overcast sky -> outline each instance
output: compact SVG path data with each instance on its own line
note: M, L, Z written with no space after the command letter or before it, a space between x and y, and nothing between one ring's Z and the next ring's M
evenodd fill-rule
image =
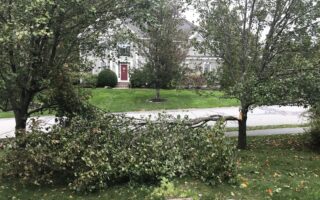
M187 20L190 20L188 21L195 23L193 24L198 24L197 21L199 19L199 15L195 10L193 7L189 6L189 9L184 13L183 14Z

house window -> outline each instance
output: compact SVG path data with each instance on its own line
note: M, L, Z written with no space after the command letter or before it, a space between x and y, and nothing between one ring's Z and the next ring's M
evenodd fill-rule
M121 44L119 45L118 46L118 56L128 56L128 58L131 54L130 49L130 45L126 44Z

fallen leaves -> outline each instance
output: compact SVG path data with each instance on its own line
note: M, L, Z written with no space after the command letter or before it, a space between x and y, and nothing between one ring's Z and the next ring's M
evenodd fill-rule
M307 184L306 186L307 182L308 181L300 181L299 185L294 189L296 190L294 191L299 192L303 190L308 188Z
M242 177L240 177L240 179L242 183L240 184L240 188L244 189L247 188L248 188L249 184L248 180Z
M273 192L271 188L270 188L265 191L269 194L267 195L273 196Z
M276 172L273 174L273 176L274 178L281 177L281 174L280 174Z
M264 163L265 167L270 167L270 162L267 158L267 161L266 159Z
M248 184L246 183L241 183L240 185L240 189L241 187L243 189L248 187Z

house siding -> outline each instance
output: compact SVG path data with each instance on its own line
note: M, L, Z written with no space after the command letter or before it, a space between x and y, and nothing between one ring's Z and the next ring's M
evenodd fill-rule
M126 46L126 45L130 46L130 56L118 56L118 50L109 51L111 50L105 52L105 55L110 55L103 58L98 58L93 56L89 57L89 59L93 66L92 73L97 74L104 69L110 69L116 73L118 78L118 82L130 82L130 71L134 68L138 68L142 67L147 63L147 59L139 53L137 46L132 43L128 44L122 44L122 46ZM185 60L182 64L192 69L201 68L203 72L207 70L212 71L217 69L219 65L217 58L215 57L203 54L198 51L192 46L188 50L188 52ZM193 25L189 21L181 27L186 29L189 28L190 36L189 40L202 40L201 36L195 32L191 31ZM120 63L124 63L128 64L128 80L125 81L121 80L120 67ZM126 27L134 33L138 33L137 28L131 25L129 25Z

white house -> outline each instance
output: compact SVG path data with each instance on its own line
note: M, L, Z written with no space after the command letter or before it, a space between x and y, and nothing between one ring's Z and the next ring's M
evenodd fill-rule
M111 51L106 49L105 56L101 57L89 55L88 58L93 64L92 73L97 74L104 69L110 69L116 73L118 78L118 87L128 87L130 80L129 73L130 69L142 67L148 62L141 52L137 45L131 42L121 43L117 44L117 49ZM207 55L201 53L191 46L188 51L186 58L183 64L191 69L200 68L204 71L211 71L216 69L218 65L217 58ZM190 42L193 40L202 40L201 35L195 31L195 25L190 22L184 19L183 22L180 26L180 29L188 34ZM145 38L145 34L141 30L135 26L129 23L124 25L129 31L135 35L140 38Z

